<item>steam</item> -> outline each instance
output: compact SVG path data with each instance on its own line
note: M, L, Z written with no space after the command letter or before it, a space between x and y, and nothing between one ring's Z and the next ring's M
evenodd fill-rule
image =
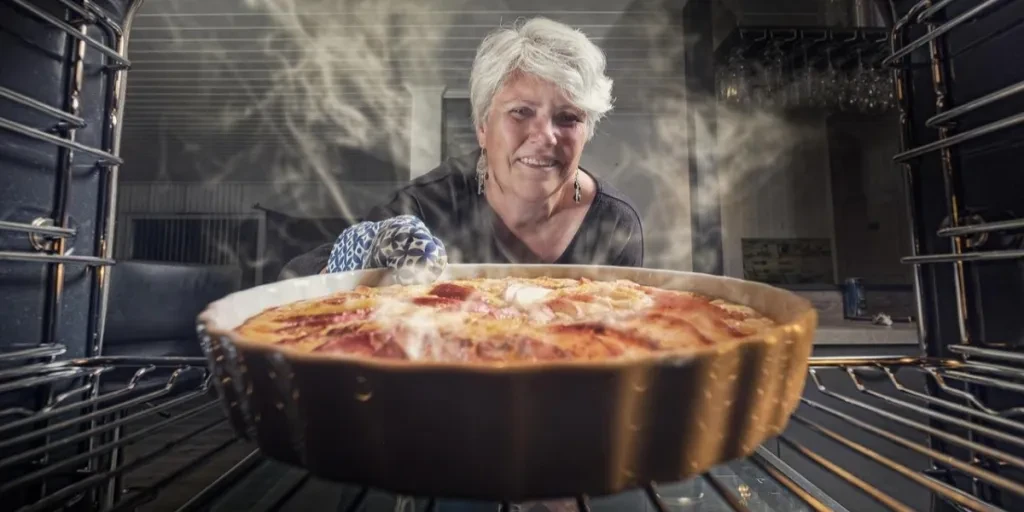
M288 216L315 218L333 215L355 220L382 197L379 183L394 179L389 173L368 177L366 169L345 168L344 155L357 153L400 170L409 166L411 96L406 84L443 84L443 65L438 62L455 10L437 11L430 3L413 0L240 0L232 13L195 15L207 10L196 2L159 3L162 26L157 31L166 38L148 37L146 29L138 30L133 39L164 46L175 59L160 66L168 70L188 68L203 70L199 78L182 78L169 71L164 76L138 75L160 94L185 90L191 95L174 93L175 105L160 115L145 112L155 99L128 95L143 112L129 117L156 124L161 132L160 174L167 179L188 160L209 191L261 169L274 189L275 202L289 205ZM345 183L347 177L361 175L367 184ZM173 153L174 142L183 143L184 156ZM323 227L325 243L338 235ZM177 140L181 131L192 135L187 141ZM324 193L309 194L311 182ZM209 141L218 141L223 147L209 148ZM247 265L262 265L260 261L243 261ZM205 133L212 135L207 142L200 136ZM277 238L289 236L282 229ZM231 251L225 244L218 251Z
M712 248L693 247L693 238L699 244L709 238L710 233L691 234L691 215L707 213L719 208L722 221L722 240L725 251L730 251L729 214L748 209L761 188L791 162L797 148L816 137L809 129L781 111L719 103L713 93L688 90L685 84L684 50L694 37L683 34L678 30L675 17L646 11L622 22L629 28L622 33L638 41L645 55L642 73L653 77L645 83L657 83L653 86L630 86L630 76L616 77L617 97L621 100L635 94L644 119L649 119L646 136L622 145L620 164L616 170L615 182L626 183L634 178L646 182L650 201L644 220L646 253L645 266L676 269L702 268L716 256ZM690 145L696 149L695 162L712 162L718 181L699 185L703 188L691 194L688 161ZM693 126L687 126L688 114L694 115ZM716 136L708 135L713 128Z
M188 51L208 74L193 85L194 104L215 107L191 122L250 144L236 144L237 150L216 160L199 162L206 183L213 188L253 166L268 170L277 195L298 208L292 215L313 216L329 210L354 220L386 196L359 193L359 186L344 178L366 170L338 168L339 154L346 149L363 150L404 169L410 164L411 95L407 85L445 86L444 70L452 61L444 50L459 11L448 1L441 12L434 3L411 0L242 0L247 11L224 19L241 33L254 38L198 38L203 29L194 17L173 12L179 2L170 3L165 18L169 48ZM684 269L713 257L711 252L691 249L690 215L721 207L724 230L728 213L745 207L763 185L784 167L800 144L816 136L780 112L721 104L713 97L686 90L682 66L685 41L673 17L664 12L644 11L619 17L609 34L635 42L633 63L624 66L608 53L618 105L583 154L615 154L619 165L604 160L591 167L601 176L611 180L641 207L645 227L645 266ZM688 140L705 141L713 122L718 143L698 146L696 160L714 160L718 183L691 195L688 171ZM312 182L323 189L328 204L316 204L294 184ZM457 70L466 86L472 53L466 53ZM631 101L641 115L621 114ZM618 130L608 124L632 122L628 129ZM694 127L687 126L687 113L697 114ZM611 45L598 36L594 40L607 50ZM574 25L572 16L551 16ZM262 25L258 31L243 28L257 22ZM324 232L325 243L338 234Z
M293 215L316 216L330 210L351 219L363 214L363 208L353 208L341 182L352 170L339 167L339 156L346 150L362 150L402 169L409 166L410 116L411 99L407 84L443 84L442 67L436 64L453 11L438 12L428 3L406 0L243 0L245 11L226 17L229 27L216 27L221 38L198 37L210 23L181 11L197 9L171 4L172 11L164 16L171 49L195 57L204 75L189 85L197 104L214 107L192 117L184 127L181 120L163 121L172 127L201 128L238 142L238 150L216 161L199 162L205 183L214 187L257 166L267 170L278 194L300 209ZM292 184L314 181L324 188L330 204L317 204Z

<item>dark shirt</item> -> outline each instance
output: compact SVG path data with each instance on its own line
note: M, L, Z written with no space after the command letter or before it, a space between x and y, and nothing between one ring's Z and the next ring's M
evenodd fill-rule
M483 195L479 195L475 166L480 154L478 150L466 156L448 159L435 169L395 192L387 202L372 209L364 220L377 221L404 214L415 215L444 243L450 263L542 263L523 243L514 237L498 236L494 231L499 219ZM597 185L597 193L576 234L555 264L589 264L639 267L643 265L643 233L640 217L632 203L622 194L605 181L591 174ZM282 269L281 278L318 274L326 265L333 245L332 241L292 260Z

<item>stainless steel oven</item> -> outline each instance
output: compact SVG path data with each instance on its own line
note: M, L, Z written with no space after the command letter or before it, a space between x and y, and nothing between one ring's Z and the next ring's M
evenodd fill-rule
M892 158L902 164L913 243L902 262L913 267L919 348L897 353L873 345L854 354L821 351L814 358L803 403L785 434L765 444L750 459L732 461L688 482L657 482L617 496L571 496L561 505L571 510L1023 510L1024 506L1024 177L1019 159L1024 147L1024 0L922 0L893 2L891 27L872 31L760 26L757 41L870 43L883 51L876 65L890 74L902 132L901 151ZM129 36L139 0L0 0L0 508L7 510L527 510L526 504L466 502L443 496L405 497L386 491L317 480L302 470L269 461L232 431L215 400L204 360L186 355L113 355L105 340L114 241L121 130L130 67ZM710 2L691 0L680 13L690 26L711 25ZM692 87L714 87L714 78L696 76L709 48L697 46L686 55L694 63ZM702 170L701 180L713 175L713 166Z

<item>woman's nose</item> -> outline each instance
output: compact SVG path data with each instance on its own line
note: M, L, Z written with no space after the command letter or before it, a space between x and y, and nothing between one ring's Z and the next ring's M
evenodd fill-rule
M536 116L530 124L529 138L535 142L547 145L554 145L557 141L554 124L551 119L541 116Z

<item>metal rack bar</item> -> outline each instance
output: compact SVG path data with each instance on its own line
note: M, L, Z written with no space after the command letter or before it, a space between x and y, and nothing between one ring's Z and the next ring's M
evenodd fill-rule
M179 357L175 356L165 357L111 356L100 356L77 359L66 360L35 364L30 367L12 368L0 371L0 379L6 379L17 374L26 374L71 369L91 369L109 367L121 367L152 366L160 368L173 368L178 369L184 366L188 366L205 369L206 361L201 357ZM44 345L49 348L60 345Z
M957 118L991 104L1020 93L1024 91L1024 81L1022 81L968 102L964 104L933 116L926 121L926 126L933 127L947 123Z
M103 183L101 209L103 222L95 246L95 253L107 259L113 259L116 233L115 227L118 204L119 165L113 165L108 168L108 172ZM112 154L119 155L123 125L123 99L126 93L127 77L126 69L118 69L113 72L109 81L106 100L108 111L104 124L104 147ZM95 356L102 354L109 297L109 286L110 272L104 269L93 275L94 294L91 298L90 313L90 330L92 337L89 355ZM101 24L105 26L117 52L121 55L126 55L130 32L114 22L104 10L91 3L85 4L100 18ZM130 0L125 18L127 28L130 28L133 19L141 4L139 0Z
M944 237L955 236L961 236L982 233L1020 229L1024 229L1024 219L1013 219L1009 220L987 223L946 228L941 229L937 232L938 236Z
M654 506L658 512L671 512L671 510L667 504L662 499L659 494L654 483L649 483L644 486L644 490L649 500Z
M953 378L965 382L987 385L993 387L1020 393L1024 393L1024 385L989 377L980 376L965 372L953 371L946 371L942 373L947 377Z
M55 463L6 483L0 486L0 493L4 493L52 475L59 469L78 463L83 462L112 451L119 447L133 443L173 423L196 415L210 409L215 403L208 403L192 409L175 417L170 418L139 431L133 434L76 456ZM226 422L226 418L219 418L215 423L205 426L198 434L219 424Z
M999 509L981 501L967 493L944 483L923 475L901 464L843 436L828 428L798 414L794 414L792 419L813 431L840 444L853 451L876 462L885 467L900 474L905 477L958 504L974 510L995 511Z
M45 344L28 348L16 350L9 352L0 352L0 362L7 362L19 360L28 360L49 357L55 357L66 353L66 347L62 345L52 344Z
M898 60L907 56L916 50L933 41L958 26L968 21L1003 2L1007 0L985 0L967 11L928 32L927 34L905 46L882 61L882 66L889 66Z
M957 254L942 254L932 255L910 256L901 258L901 262L905 264L926 264L981 261L993 261L1024 258L1024 250L1002 250L998 251L976 252Z
M900 512L914 512L911 508L878 489L841 467L784 435L777 437L782 443L846 481L881 504L892 510Z
M917 3L910 7L905 15L899 19L894 24L894 31L898 31L903 27L907 26L914 21L914 17L930 5L930 0L919 0Z
M992 364L984 362L970 362L964 365L964 368L980 373L988 373L1011 378L1020 378L1020 370L1016 368L996 364Z
M971 493L965 495L984 500L992 500L989 506L994 507L1000 503L997 489L1024 497L1024 482L1013 476L1012 471L1024 469L1024 458L1006 451L1013 448L1024 448L1024 423L1009 418L1024 413L1024 406L998 411L986 406L976 395L983 388L999 387L1019 394L1024 393L1024 386L1016 383L1024 377L1024 368L973 361L936 365L934 359L922 358L916 363L904 361L897 365L879 363L893 358L867 358L844 362L836 358L812 358L810 376L819 391L826 396L870 413L866 415L843 412L806 398L802 400L803 405L823 412L887 441L929 458L939 467L930 475L939 478L935 483L956 491L948 475L954 471L971 477ZM829 366L844 370L860 392L906 411L913 411L936 422L927 424L849 397L827 388L815 370ZM884 372L896 389L928 404L963 413L964 417L953 416L892 397L869 388L875 380L861 380L858 373L871 370ZM901 384L895 373L898 368L925 373L933 378L939 390L966 401L968 406L939 397L934 390L927 394L910 389ZM952 351L981 358L985 357L1009 364L1022 362L1021 354L1006 351L969 346L956 345ZM925 434L937 444L926 447L879 426L899 424ZM960 460L943 453L946 443L966 449L968 453ZM944 384L945 377L972 383L964 389L957 389ZM977 438L984 438L1010 446L1004 449ZM944 499L956 501L946 493L927 487ZM944 430L948 425L962 428L966 433ZM986 377L977 373L992 373L1011 380ZM1005 430L997 430L981 423L998 426ZM880 420L873 425L866 422L874 418Z
M941 0L919 14L916 19L916 23L922 23L932 18L936 14L944 9L954 2L959 0Z
M831 391L821 391L832 397L837 398L856 407L880 416L894 422L962 446L974 451L994 458L1004 464L1024 469L1024 459L994 449L990 446L943 431L922 423L907 419L900 416L872 406L867 403L847 397ZM804 398L802 402L815 409L853 422L850 416L830 408L819 402ZM887 437L893 434L887 434L880 436Z
M193 470L208 463L219 453L239 442L238 438L232 437L201 453L187 464L181 466L171 473L145 489L125 498L114 507L107 512L115 512L133 509L156 499L160 491ZM134 467L126 465L120 468L117 473L109 472L104 476L108 478L125 473ZM163 453L161 452L148 459L150 461ZM219 426L220 422L213 422L213 427ZM198 435L210 429L204 428Z
M886 356L824 357L815 356L809 359L809 369L840 367L844 368L849 366L871 368L876 368L884 366L901 367L927 365L938 368L951 367L959 367L963 365L962 361L912 356Z
M113 20L111 13L100 7L93 2L83 2L86 11L85 14L80 13L82 6L75 4L73 0L57 0L62 4L69 7L76 6L72 9L84 16L88 21L105 25L121 33L121 28L119 24Z
M1017 353L1000 350L971 346L961 345L952 345L947 348L952 351L967 356L973 356L983 358L988 358L1019 363L1024 363L1024 353Z
M0 221L0 230L22 232L27 233L44 235L56 238L61 238L72 237L76 235L76 230L72 228L68 228L51 226L46 226L4 221Z
M254 450L248 455L180 507L175 512L184 512L201 509L210 503L215 497L234 484L240 479L249 474L263 459L259 450Z
M37 363L16 367L11 367L0 371L0 380L8 380L16 378L69 370L80 370L85 373L90 370L83 368L74 368L70 365L66 365L50 363ZM9 382L5 385L10 385L13 383Z
M144 404L172 393L179 382L179 377L185 370L180 370L172 375L167 384L161 389L155 392L146 394L104 409L98 409L86 414L80 415L68 420L50 425L42 429L37 429L17 437L0 440L0 449L63 429L131 407ZM76 409L81 409L131 393L137 385L137 379L133 378L129 385L117 391L91 398L85 401L39 413L30 418L4 425L0 425L0 432L16 429L31 423L54 417ZM0 467L5 466L0 460Z
M904 425L914 429L945 440L954 444L980 452L998 459L1009 465L1024 469L1024 459L1003 452L982 444L940 430L930 426L881 409L868 404L839 394L826 389L819 389L822 393L846 403L878 415L890 421ZM803 399L803 403L816 409L834 411L826 406L812 400Z
M912 104L915 93L912 83L911 69L908 65L893 70L893 85L899 111L900 143L903 148L910 146L915 139L913 117L907 114ZM916 214L915 170L918 162L908 162L901 166L902 170L904 191L907 196L906 207L907 228L910 239L911 256L917 256L920 251L923 230ZM905 45L910 37L903 29L920 10L930 5L929 0L921 0L910 9L905 16L895 23L891 33L889 49L891 53L897 51L898 45ZM915 265L912 269L916 318L925 319L926 305L923 299L926 282L923 268ZM919 320L916 324L919 345L924 353L927 344L932 335L929 331L926 322Z
M193 366L205 369L208 361L203 357L181 356L142 357L138 356L94 356L92 357L54 363L54 365L68 365L84 367L111 366L139 366L152 365L167 368L176 368L180 366Z
M69 36L81 41L95 49L115 62L121 67L126 68L130 67L131 63L117 52L98 41L84 34L69 24L59 19L39 8L24 0L10 0L11 2L46 22L57 28Z
M58 406L70 397L88 390L92 387L90 383L74 388L58 395L39 411L33 411L22 408L13 408L20 410L27 411L27 414L18 414L24 416L34 416L39 419L33 419L27 422L15 421L4 425L0 428L0 432L16 428L20 426L26 426L29 422L42 421L62 412L53 412L61 410ZM94 377L106 370L104 369L98 369L88 374L87 377ZM8 409L0 412L0 416L10 415L14 413L7 413L13 409Z
M75 263L86 264L91 266L114 265L115 261L111 259L89 256L42 254L12 251L0 251L0 260L13 261L38 262L55 263Z
M87 146L75 141L65 139L24 125L4 118L0 118L0 128L41 141L50 143L66 149L79 151L101 158L96 164L101 165L122 164L124 160L119 157L110 153Z
M22 509L17 512L34 512L47 509L83 491L95 486L112 477L142 466L167 453L177 446L226 422L226 419L219 419L201 426L149 453L109 471L89 477L77 483L62 489L29 506ZM214 448L219 451L237 442L237 438L232 438Z
M58 119L65 122L70 126L76 128L82 128L86 126L86 122L81 117L71 114L30 97L16 92L5 87L0 87L0 98L4 98Z
M85 7L82 5L77 4L69 0L59 0L57 1L70 10L82 17L84 21L91 24L97 22L96 16Z
M89 375L91 372L84 369L79 369L72 368L43 376L30 378L6 383L0 385L0 393L6 392L19 389L26 389L47 384L58 382L65 379Z
M787 475L779 470L771 464L767 463L763 458L756 454L751 457L751 461L763 471L778 482L804 502L806 505L816 512L831 512L831 509L812 495L800 485Z
M937 150L948 148L973 139L1024 123L1024 113L1016 115L993 122L968 131L964 132L899 153L893 157L894 162L903 162Z
M994 424L1013 429L1023 429L1022 425L1004 417L998 412L983 406L977 398L965 391L953 389L947 386L940 375L933 369L926 369L927 372L932 375L940 389L950 394L966 400L972 404L976 409L913 390L909 389L902 385L887 368L886 372L890 374L890 379L896 389L901 392L907 394L925 402L968 415L980 418Z
M35 456L45 454L56 448L88 439L98 434L109 431L142 418L153 415L203 396L206 391L201 391L188 394L169 401L136 414L107 423L102 424L90 430L78 433L30 450L0 460L0 468L7 467ZM106 453L119 446L127 444L169 425L169 421L164 421L141 430L116 442L107 444L103 448L65 459L53 465L30 474L16 480L0 486L0 492L5 492L15 487L52 473L55 469L79 462L87 460L97 455ZM182 419L200 413L217 405L217 402L210 402L191 410L185 414L179 415L176 419ZM32 434L29 439L36 437ZM17 441L24 442L23 438Z
M862 386L861 385L859 391L889 403L921 414L936 419L965 428L971 429L988 437L1012 444L1024 447L1024 439L987 427L975 424L963 419L945 414L934 410L888 396ZM956 408L963 412L984 417L982 411L977 411L950 402L942 401L934 397L927 401L951 408ZM1012 427L1016 426L1015 422L991 415L985 418L993 422L999 421L1005 426ZM827 389L815 378L819 390Z
M713 474L709 472L704 474L701 478L708 482L714 490L733 511L740 512L749 512L750 509L737 498L720 479Z

